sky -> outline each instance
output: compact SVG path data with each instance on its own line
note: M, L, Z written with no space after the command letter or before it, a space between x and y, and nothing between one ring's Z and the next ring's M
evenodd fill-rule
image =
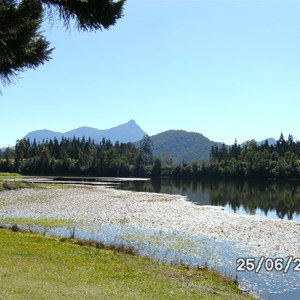
M0 103L0 147L13 146L16 141L31 131L42 129L64 132L83 126L105 129L122 124L134 119L140 127L150 135L173 129L179 129L201 133L213 141L233 144L235 140L239 143L252 139L259 141L271 137L278 139L282 131L286 139L291 133L295 140L300 140L300 1L242 0L229 1L199 0L127 0L123 17L109 30L94 32L79 32L72 26L68 31L59 20L51 26L46 20L42 29L54 49L51 60L35 70L26 70L15 83L1 88Z

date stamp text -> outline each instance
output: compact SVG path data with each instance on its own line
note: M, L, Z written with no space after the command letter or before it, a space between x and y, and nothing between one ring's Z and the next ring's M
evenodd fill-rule
M241 257L236 260L237 266L236 271L242 272L246 272L245 271L258 273L262 270L269 271L267 272L276 271L286 273L289 271L300 272L300 258L294 258L293 256L289 256L285 258L273 258L262 256L257 258L253 257L244 257L246 258Z

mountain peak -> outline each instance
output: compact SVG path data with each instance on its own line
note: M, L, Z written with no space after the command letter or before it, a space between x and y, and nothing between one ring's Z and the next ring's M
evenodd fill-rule
M138 126L138 124L134 121L136 120L131 119L130 121L124 124L124 125L132 127L136 127L140 128L140 126Z
M128 122L124 124L108 129L102 130L95 128L83 126L63 133L59 132L55 132L48 130L37 130L29 133L25 136L26 140L28 137L30 141L36 140L37 143L42 142L42 140L57 138L59 140L63 137L72 139L74 137L82 139L82 137L94 139L95 143L102 141L103 138L111 140L112 144L118 141L121 143L131 142L135 142L141 140L146 133L146 132L141 129L133 119Z

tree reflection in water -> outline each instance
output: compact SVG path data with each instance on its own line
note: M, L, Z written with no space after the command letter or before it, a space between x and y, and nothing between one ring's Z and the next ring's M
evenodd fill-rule
M162 179L156 180L128 182L124 183L120 188L129 190L171 194L178 194L187 196L189 200L200 205L211 205L228 207L233 211L237 213L241 210L245 211L248 215L254 215L263 212L266 216L271 212L275 212L277 217L281 219L286 218L289 220L299 219L300 211L300 181L262 181L258 182L221 180L217 181L207 181L180 179L176 180L168 179Z

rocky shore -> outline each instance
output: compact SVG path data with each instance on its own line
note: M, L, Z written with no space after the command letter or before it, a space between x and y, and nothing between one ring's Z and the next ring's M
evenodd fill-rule
M204 206L198 206L188 201L182 196L125 191L104 187L91 187L75 186L71 188L27 189L0 192L0 218L9 217L44 218L67 219L79 221L97 222L101 224L122 225L140 228L182 232L193 236L202 235L218 241L232 241L242 248L250 249L253 255L261 255L277 257L287 256L300 257L300 223L294 221L278 220L271 220L264 217L250 216L242 216L227 212L218 207Z

